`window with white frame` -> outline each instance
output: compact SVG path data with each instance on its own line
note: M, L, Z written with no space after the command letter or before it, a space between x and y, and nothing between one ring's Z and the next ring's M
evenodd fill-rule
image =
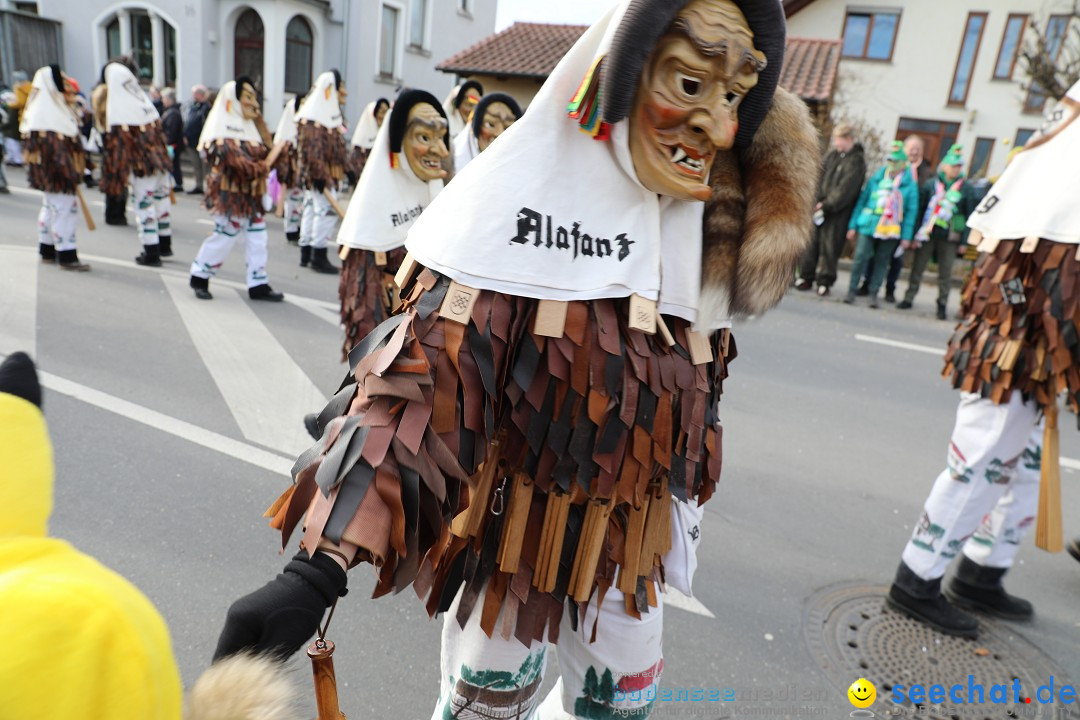
M410 0L409 39L409 46L413 48L426 48L427 44L427 21L429 0Z
M398 31L401 13L400 8L383 3L381 14L378 71L380 76L386 78L393 78L395 74L398 46Z

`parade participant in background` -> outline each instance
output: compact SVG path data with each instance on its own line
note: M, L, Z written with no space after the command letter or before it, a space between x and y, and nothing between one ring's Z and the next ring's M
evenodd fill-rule
M20 128L25 148L24 157L28 167L28 178L31 187L43 192L43 202L38 218L39 252L43 261L55 261L64 270L87 271L91 267L79 260L76 247L76 226L79 214L77 187L82 180L86 162L78 122L73 109L74 91L56 64L38 70L33 81L33 86Z
M384 98L380 98L370 103L365 107L351 141L351 153L349 163L349 169L357 178L361 176L377 135L390 108L390 102Z
M914 244L915 252L904 300L898 305L898 309L910 309L921 285L922 277L931 258L935 258L938 265L938 285L937 318L944 321L947 317L947 304L952 282L952 270L958 251L962 252L966 245L960 243L965 237L967 219L977 205L973 187L967 183L962 171L963 158L961 145L953 145L939 165L938 175L927 180L920 187L919 223L914 242L905 244L905 249Z
M31 89L32 85L26 72L21 70L16 70L12 75L12 97L8 104L8 108L14 115L13 125L14 133L5 137L6 165L13 167L21 167L24 162L18 130Z
M500 93L493 93L483 97L474 110L472 120L453 140L455 161L454 168L455 173L460 173L468 163L483 151L515 122L521 118L522 112L516 101L508 95Z
M287 242L299 244L302 218L304 210L304 191L299 185L298 149L296 113L303 101L303 96L298 96L286 104L273 139L273 146L283 146L275 165L278 181L282 189L283 198L284 226Z
M483 86L477 80L467 80L453 88L443 102L443 108L449 120L449 133L451 138L455 138L467 126L473 110L484 94Z
M327 260L327 250L339 218L333 204L337 199L337 192L346 170L347 152L343 129L342 105L345 101L346 91L339 72L333 69L319 76L314 86L296 113L298 128L299 187L304 190L304 205L299 245L301 254L300 265L321 273L336 274L339 269Z
M866 181L851 217L847 238L857 241L849 289L843 303L854 304L859 283L869 263L874 260L873 274L869 281L870 308L879 308L878 292L885 279L890 263L901 242L909 242L914 234L918 204L918 188L912 174L907 169L907 158L901 142L895 141L885 165Z
M103 110L105 128L101 191L107 196L115 197L124 194L129 183L134 197L139 237L144 251L134 259L140 265L161 266L161 257L172 256L169 187L172 164L158 112L138 83L131 66L120 62L109 62L102 71L103 90L95 95L95 113Z
M376 596L412 585L432 612L445 611L442 653L443 683L435 718L470 712L487 717L533 717L550 644L558 642L561 677L538 717L646 717L662 671L662 579L688 593L702 504L712 495L720 474L719 397L735 349L728 326L731 317L763 313L781 299L807 242L819 162L818 140L804 104L776 87L783 58L785 17L779 0L625 0L585 33L554 70L524 117L441 193L410 230L401 278L403 308L351 351L348 383L320 416L321 441L297 463L296 483L270 511L286 539L307 513L302 549L277 580L233 604L216 653L220 657L251 645L291 653L313 632L326 607L346 589L344 568L370 560L380 573ZM614 689L628 686L640 691L618 699Z
M963 392L948 450L948 465L935 482L907 547L888 597L890 605L942 632L972 637L978 633L977 619L948 603L941 593L941 581L952 558L963 556L945 592L954 605L1017 620L1033 617L1032 603L1006 593L1002 582L1036 516L1041 483L1045 492L1060 491L1057 427L1057 395L1064 391L1074 412L1080 401L1080 380L1074 348L1080 322L1080 213L1074 195L1080 179L1080 82L1072 87L1042 131L1016 156L968 221L971 238L981 252L975 268L962 293L961 322L949 341L944 374ZM1060 543L1047 527L1040 529L1047 550ZM1049 495L1043 520L1052 521Z
M378 131L366 168L352 197L338 237L338 243L346 249L339 289L342 325L346 328L342 359L347 359L350 350L389 315L395 304L393 279L405 255L403 244L409 229L442 188L446 173L440 164L448 155L447 120L435 97L421 90L405 90L398 98L387 122Z
M267 280L267 231L264 217L268 168L266 164L270 135L260 111L255 86L250 78L243 76L222 86L206 120L199 145L210 167L206 204L214 219L215 230L203 243L191 267L190 285L199 299L212 299L208 280L216 274L238 238L245 247L246 277L249 297L254 300L282 301L284 294L273 291Z

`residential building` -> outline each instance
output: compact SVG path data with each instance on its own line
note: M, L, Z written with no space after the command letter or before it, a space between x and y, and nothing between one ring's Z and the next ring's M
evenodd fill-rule
M1004 169L1010 150L1024 143L1039 126L1047 97L1029 84L1020 53L1026 43L1033 41L1034 25L1047 32L1050 53L1058 55L1067 41L1071 0L950 0L946 2L882 0L785 0L790 35L840 39L842 50L833 119L861 120L876 130L883 140L903 139L914 133L926 139L928 160L935 163L955 141L964 145L970 176L994 177Z

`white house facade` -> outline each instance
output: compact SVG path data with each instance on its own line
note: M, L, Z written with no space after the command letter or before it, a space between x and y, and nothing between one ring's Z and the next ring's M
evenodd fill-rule
M1048 33L1051 53L1060 53L1068 33L1072 0L947 0L943 2L887 0L786 0L789 36L842 39L842 51L833 119L863 120L878 131L885 141L918 133L927 140L927 156L938 160L953 142L963 143L970 175L992 177L1002 172L1010 151L1039 127L1046 96L1027 90L1028 80L1019 53L1037 26Z
M181 98L187 100L191 86L198 82L215 88L239 74L250 75L261 88L266 116L274 123L287 100L306 91L318 74L334 67L342 72L349 95L345 116L354 123L366 102L377 97L392 97L401 86L424 88L442 97L454 81L433 68L437 61L493 33L497 0L38 0L34 2L0 0L0 8L32 12L61 22L65 68L84 87L93 87L108 56L133 53L146 84L176 87Z

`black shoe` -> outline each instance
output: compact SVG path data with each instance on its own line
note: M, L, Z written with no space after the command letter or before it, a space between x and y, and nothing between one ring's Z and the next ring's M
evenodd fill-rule
M956 574L950 581L945 592L950 601L958 607L987 613L1009 620L1029 620L1033 617L1034 611L1032 604L1026 600L1007 594L1002 585L1002 579L1008 568L993 568L981 566L963 555Z
M208 288L209 284L209 280L206 278L201 278L194 276L190 276L189 281L189 285L193 290L196 297L201 300L211 300L213 297Z
M87 188L93 188L97 186L97 182L92 175L84 175L84 183Z
M855 303L856 298L856 294L849 291L843 300L843 303L851 305Z
M318 414L314 413L311 413L304 416L303 421L305 429L313 439L318 440L321 438L321 433L318 424Z
M275 302L281 302L284 298L284 294L273 290L269 284L262 284L248 288L249 298L253 300L263 300Z
M327 256L327 248L313 248L310 266L315 272L325 274L338 274L339 269L328 261Z
M937 311L936 315L939 320L947 320L946 306L939 302L937 305Z
M1071 541L1066 547L1067 552L1075 559L1080 562L1080 538Z
M914 619L935 630L948 635L974 639L978 637L978 621L975 617L952 606L939 592L931 598L918 598L910 594L894 583L890 589L885 603L891 608ZM940 585L940 579L936 582Z
M153 245L144 245L142 253L135 258L135 262L142 266L161 267L162 263L160 257L160 249L158 244Z
M47 245L43 243L39 243L39 253L43 263L51 263L56 261L56 251L54 245Z
M127 226L128 224L126 218L106 217L104 222L108 225L115 226Z
M905 299L898 304L896 308L903 310L911 309L913 306L911 302Z
M879 306L879 301L876 293L869 301L868 307L872 309L879 309L880 305Z
M57 252L57 263L60 268L68 271L85 272L91 270L90 265L80 262L75 249Z
M830 287L825 285L819 285L817 289L817 295L820 297L825 297L830 295Z
M287 232L286 235L287 242L295 244L299 243L300 235L300 231L295 231L291 232Z
M309 246L300 246L300 267L308 267L311 261L312 252L312 248Z
M869 295L869 286L864 282L858 289L856 294L861 297Z
M894 293L895 292L887 291L885 295L884 299L886 303L895 303L896 300Z
M10 194L11 192L9 188L5 185L4 186L0 186L0 194Z
M795 288L800 291L808 291L812 289L812 284L809 280L801 279L795 284Z
M159 251L160 257L173 257L173 252L171 244L171 236L166 237L159 237Z
M182 185L178 185L173 187L173 191L176 193L183 193L184 189Z
M195 188L187 192L187 194L192 195L202 195L203 193L203 189L201 188Z

